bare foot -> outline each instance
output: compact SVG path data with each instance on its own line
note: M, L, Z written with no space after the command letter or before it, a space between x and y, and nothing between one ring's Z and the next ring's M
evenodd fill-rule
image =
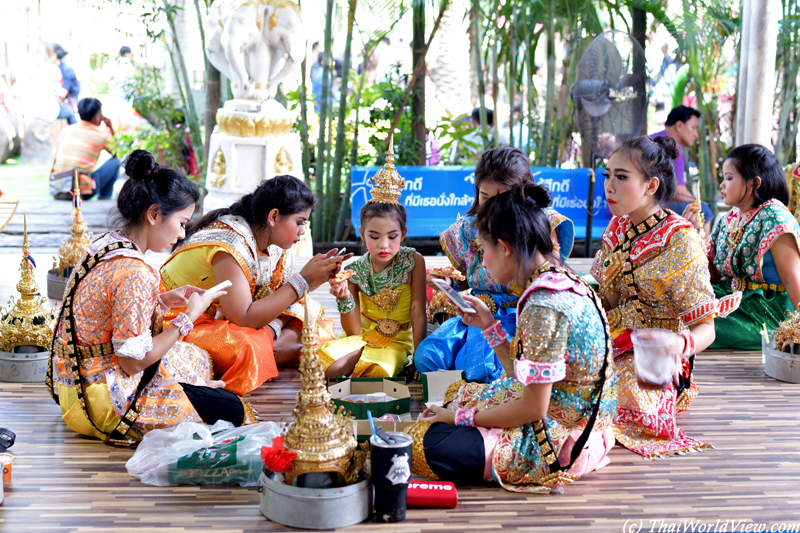
M220 389L224 388L226 384L224 381L218 380L211 380L206 383L207 387L216 389Z

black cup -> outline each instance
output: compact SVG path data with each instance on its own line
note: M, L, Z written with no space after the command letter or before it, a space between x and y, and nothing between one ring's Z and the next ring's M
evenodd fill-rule
M374 506L377 522L398 522L405 519L407 503L407 490L411 474L413 440L409 435L399 432L386 433L395 440L395 444L390 444L381 439L374 436L370 437L372 481L375 492Z

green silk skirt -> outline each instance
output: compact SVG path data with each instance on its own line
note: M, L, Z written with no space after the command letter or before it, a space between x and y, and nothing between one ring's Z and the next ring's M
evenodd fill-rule
M716 318L714 322L716 335L715 342L708 348L716 349L762 350L761 333L762 329L772 330L776 329L780 323L786 319L786 313L794 310L787 293L761 289L743 291L741 303L737 310L724 318ZM725 278L719 283L713 285L716 297L721 298L732 293L730 278Z

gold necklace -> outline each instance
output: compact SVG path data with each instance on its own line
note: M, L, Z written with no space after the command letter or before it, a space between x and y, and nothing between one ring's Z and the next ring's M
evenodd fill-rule
M728 238L728 245L732 248L736 248L742 240L745 228L747 224L747 218L745 212L740 211L737 217L736 225L729 235Z
M387 268L391 268L390 275L389 284L379 291L377 291L377 285L374 275L374 268L371 261L371 256L368 256L370 271L370 283L374 294L369 298L374 304L384 311L384 317L378 320L373 331L377 331L383 338L377 338L368 334L364 338L370 346L382 348L386 346L391 339L400 332L401 326L399 322L388 318L389 314L392 312L399 301L401 295L401 291L393 288L396 283L396 267L397 257L394 258L392 262Z

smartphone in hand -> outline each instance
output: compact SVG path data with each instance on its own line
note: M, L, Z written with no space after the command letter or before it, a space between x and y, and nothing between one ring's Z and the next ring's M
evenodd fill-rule
M218 292L223 291L233 285L230 280L226 280L207 290L202 293L203 296L210 294L213 294Z
M451 302L463 312L471 314L476 313L476 310L459 294L445 281L439 278L432 278L432 282L436 285Z

